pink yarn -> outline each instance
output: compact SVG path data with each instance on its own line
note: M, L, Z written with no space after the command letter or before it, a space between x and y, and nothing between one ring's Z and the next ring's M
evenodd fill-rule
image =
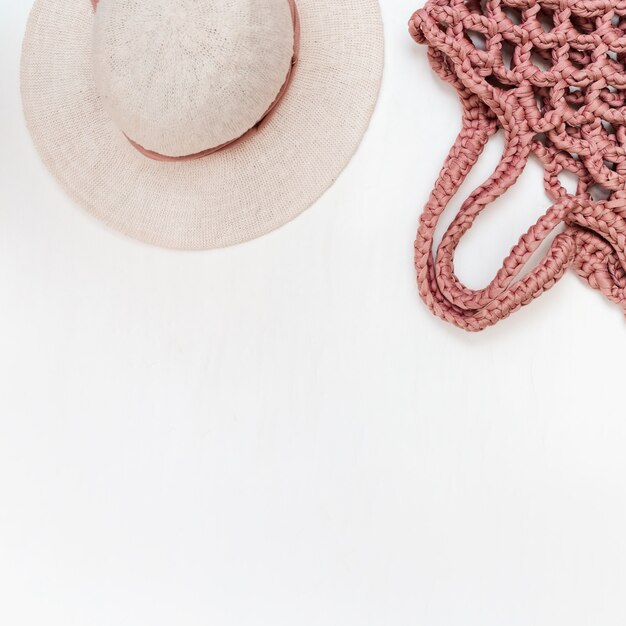
M415 264L420 295L435 315L466 330L479 331L503 319L552 287L570 266L588 283L626 310L626 0L431 0L409 20L410 33L417 42L428 46L429 61L434 70L457 90L463 109L463 126L447 157L421 217L415 245ZM532 153L544 165L544 186L554 205L520 238L489 285L479 290L468 289L454 274L454 254L459 243L480 212L515 183ZM505 149L493 174L466 198L435 252L433 238L439 218L479 157L488 140L499 128L504 131ZM520 277L526 263L544 240L561 224L564 229L555 236L546 255L530 272ZM563 170L577 175L578 183L575 194L568 193L557 177ZM605 200L593 200L592 187L602 186L608 195Z

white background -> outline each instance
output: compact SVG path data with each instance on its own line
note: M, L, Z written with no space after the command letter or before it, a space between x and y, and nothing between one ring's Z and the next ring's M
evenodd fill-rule
M386 72L378 109L358 154L324 198L299 218L270 235L238 247L198 254L158 250L111 232L66 198L40 163L25 128L20 107L18 71L21 38L30 1L0 2L0 622L7 626L375 626L538 626L623 625L626 619L626 446L625 375L626 326L621 311L569 274L546 296L494 328L472 336L434 319L418 299L412 263L413 240L420 210L461 121L455 94L430 71L423 49L410 40L405 24L416 6L412 0L382 0L386 33ZM462 279L475 288L486 284L520 233L547 207L538 165L532 164L515 189L493 206L461 245L456 266ZM465 194L494 168L500 147L494 139L464 190Z

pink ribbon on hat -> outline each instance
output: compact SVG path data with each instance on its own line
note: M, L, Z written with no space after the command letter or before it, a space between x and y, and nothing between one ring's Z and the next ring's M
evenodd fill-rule
M268 120L284 97L293 79L295 67L297 63L300 49L300 20L295 0L287 0L290 7L294 31L294 46L292 59L284 82L276 97L255 125L241 135L216 147L210 148L194 154L179 156L171 156L163 155L145 148L125 135L130 144L143 155L154 160L165 162L187 161L199 159L210 155L229 147L233 146L247 138L254 132L258 131ZM95 11L100 0L90 0Z

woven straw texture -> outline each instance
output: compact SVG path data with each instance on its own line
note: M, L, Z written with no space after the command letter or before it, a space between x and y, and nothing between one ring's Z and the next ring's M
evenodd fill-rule
M178 249L206 249L236 244L262 235L291 220L312 204L335 180L358 147L375 107L383 68L383 32L378 0L297 0L301 28L298 64L286 94L270 117L243 141L202 159L172 163L152 160L135 150L109 115L96 88L94 73L94 12L89 0L36 0L27 26L22 55L22 97L27 124L44 162L70 195L96 217L117 230L148 243ZM268 98L260 98L258 108L262 110Z
M127 136L146 149L170 156L189 155L227 143L253 127L272 103L284 82L290 66L294 47L294 30L289 3L284 0L266 0L247 4L239 0L153 0L144 3L133 0L105 0L98 3L94 21L94 72L97 89L110 116Z
M457 89L463 109L463 127L449 154L422 215L415 244L415 261L421 297L436 315L466 330L479 331L501 320L550 289L569 267L575 270L582 279L626 310L626 122L624 92L626 85L626 2L595 0L431 0L410 19L410 33L417 42L428 46L429 61L436 72ZM520 238L490 284L482 290L469 289L458 280L454 268L454 255L459 242L481 211L514 184L532 155L544 165L544 188L553 203L546 213ZM482 152L487 141L499 128L504 130L505 150L493 175L466 198L435 252L434 237L439 219ZM543 259L524 275L525 266L539 246L560 227ZM576 193L568 193L557 176L565 170L578 177Z

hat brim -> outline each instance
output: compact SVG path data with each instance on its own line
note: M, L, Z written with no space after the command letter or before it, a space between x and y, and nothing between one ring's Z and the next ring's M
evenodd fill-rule
M301 26L300 56L290 88L272 115L258 131L236 145L196 161L167 163L151 160L135 150L106 114L95 88L91 58L93 15L89 0L36 0L29 19L22 51L21 82L23 104L27 124L43 161L69 194L88 211L113 228L150 244L179 249L206 249L233 245L262 235L290 221L317 200L336 179L355 152L367 128L377 100L383 68L383 30L378 0L297 0Z

